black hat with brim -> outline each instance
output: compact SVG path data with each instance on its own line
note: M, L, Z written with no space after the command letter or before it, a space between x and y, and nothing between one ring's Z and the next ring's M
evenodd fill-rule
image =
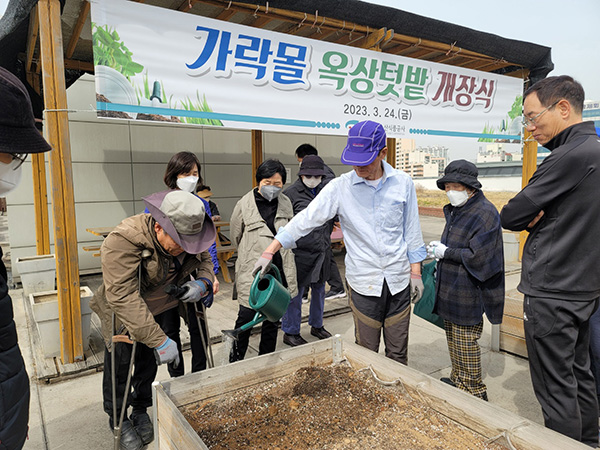
M454 160L445 169L443 177L437 180L438 189L445 190L445 183L460 183L472 189L481 189L482 185L478 180L478 170L474 163L464 160Z
M25 87L17 77L7 70L0 66L0 97L2 104L0 111L0 153L23 154L46 152L52 149L35 126L35 121L30 98Z

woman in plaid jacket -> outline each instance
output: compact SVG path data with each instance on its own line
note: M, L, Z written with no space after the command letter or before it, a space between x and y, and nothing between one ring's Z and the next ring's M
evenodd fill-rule
M504 265L502 231L498 210L485 197L477 179L478 171L475 165L465 160L457 160L447 165L444 176L436 182L438 187L447 193L450 203L444 207L446 224L440 241L432 241L428 247L430 255L438 259L436 282L436 303L434 311L443 318L452 366L450 378L442 378L443 381L487 401L487 391L482 379L480 348L478 342L482 332L484 311L492 325L502 322L504 303Z

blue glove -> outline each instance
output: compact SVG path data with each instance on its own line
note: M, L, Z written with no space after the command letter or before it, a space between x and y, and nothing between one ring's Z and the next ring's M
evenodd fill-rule
M188 289L179 299L187 303L193 303L197 302L203 298L207 293L207 289L205 284L202 280L187 281L182 287Z
M157 365L173 362L173 368L177 368L180 362L179 354L178 350L177 345L174 341L167 337L163 343L159 346L154 349L155 356Z

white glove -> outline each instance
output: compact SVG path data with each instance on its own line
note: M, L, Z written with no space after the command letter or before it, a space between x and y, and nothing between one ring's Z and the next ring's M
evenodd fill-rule
M442 259L444 256L447 246L443 244L439 241L431 241L429 245L427 246L428 256L436 259L437 260Z
M184 302L191 303L197 302L203 298L202 297L206 295L207 291L205 284L200 280L186 282L182 287L187 287L186 293L179 298Z
M154 349L155 356L157 364L159 365L167 363L174 362L173 368L177 368L180 362L179 354L178 350L177 345L174 341L167 337L164 343Z

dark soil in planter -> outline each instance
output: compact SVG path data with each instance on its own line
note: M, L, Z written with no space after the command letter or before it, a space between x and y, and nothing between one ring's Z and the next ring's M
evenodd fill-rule
M413 399L401 385L385 386L376 381L368 371L356 371L344 365L327 367L306 367L288 376L216 398L183 407L182 412L207 446L211 449L383 449L504 449L500 445L486 443L485 438L448 419L427 406L419 399Z

